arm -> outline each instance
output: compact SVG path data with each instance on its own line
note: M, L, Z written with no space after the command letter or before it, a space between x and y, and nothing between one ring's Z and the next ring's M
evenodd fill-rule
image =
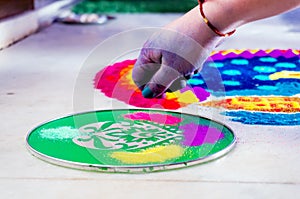
M273 16L288 11L292 9L300 6L300 0L287 0L283 1L273 0L229 0L225 1L217 0L208 0L204 5L204 10L208 9L212 18L212 23L214 24L222 30L236 28L244 24L261 19ZM221 16L216 13L217 10L221 11ZM223 17L227 15L229 17Z
M199 7L197 6L180 18L167 25L163 30L154 35L145 43L133 70L133 79L137 85L143 92L144 97L150 98L159 96L171 87L175 90L179 89L184 86L184 77L189 77L196 71L201 69L202 64L207 58L207 52L211 52L222 39L217 35L205 24L199 11ZM291 9L300 6L300 0L285 0L284 2L276 0L207 0L203 5L203 9L206 16L212 24L222 32L227 32L240 26L253 21L268 17L273 16ZM202 47L202 49L196 48L194 44L189 39L185 39L182 34L196 42ZM166 30L171 30L179 34L175 35ZM189 60L185 61L188 56ZM185 49L182 51L179 49Z

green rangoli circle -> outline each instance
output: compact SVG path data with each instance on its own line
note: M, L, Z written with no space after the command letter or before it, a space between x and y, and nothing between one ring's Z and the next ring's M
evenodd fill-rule
M108 172L126 172L130 173L158 171L179 168L193 165L209 161L224 155L232 149L236 141L234 133L225 125L215 121L202 117L183 113L167 111L143 109L103 110L76 114L53 120L37 127L30 132L27 137L27 145L32 154L42 159L55 164L67 167Z

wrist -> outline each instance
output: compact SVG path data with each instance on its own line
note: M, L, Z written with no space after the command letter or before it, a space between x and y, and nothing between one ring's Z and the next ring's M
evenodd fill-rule
M176 20L166 26L166 28L174 30L188 36L196 41L202 46L207 49L214 48L217 43L221 40L221 37L219 37L212 31L211 30L203 20L201 15L199 11L199 7L197 6L191 10L183 16Z
M227 2L229 1L217 0L214 0L210 1L206 1L203 3L199 3L199 11L201 14L201 16L213 32L220 36L229 36L233 33L235 29L244 23L239 16L239 15L238 11L234 8L236 7Z

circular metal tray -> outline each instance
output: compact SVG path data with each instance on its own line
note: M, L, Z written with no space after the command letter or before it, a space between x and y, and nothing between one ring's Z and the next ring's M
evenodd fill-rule
M116 110L102 110L75 114L52 120L40 125L32 130L27 136L26 140L28 148L33 155L43 160L58 165L73 168L106 172L137 173L141 173L181 168L213 160L222 156L229 152L234 146L236 139L232 130L223 124L200 116L177 112L149 109L118 109Z

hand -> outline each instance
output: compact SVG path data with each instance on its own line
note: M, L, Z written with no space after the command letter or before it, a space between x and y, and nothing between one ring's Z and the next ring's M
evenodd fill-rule
M166 91L175 91L186 86L186 80L188 79L201 68L202 64L206 59L208 57L209 53L193 39L187 36L177 32L165 29L163 29L151 37L144 45L133 70L133 79L137 85L142 91L143 96L147 98L159 97Z
M169 88L173 91L177 90L185 86L185 80L190 77L196 72L201 69L202 64L217 44L221 42L222 38L218 37L202 20L197 6L182 17L168 25L166 28L152 36L144 45L133 70L133 80L142 91L143 96L147 98L159 97ZM205 1L204 10L210 21L213 24L222 32L227 32L249 22L275 15L296 7L300 6L300 0L287 0L283 5L281 1L271 0L230 0L228 1L216 0Z
M207 58L214 47L221 39L214 34L202 21L197 7L195 8L181 18L173 22L150 37L144 45L133 69L133 79L136 84L142 91L143 96L147 98L159 97L168 90L173 92L186 86L186 80L190 78L193 74L198 72L201 68L203 63ZM198 17L197 21L193 22L195 17ZM188 22L193 24L186 23Z

